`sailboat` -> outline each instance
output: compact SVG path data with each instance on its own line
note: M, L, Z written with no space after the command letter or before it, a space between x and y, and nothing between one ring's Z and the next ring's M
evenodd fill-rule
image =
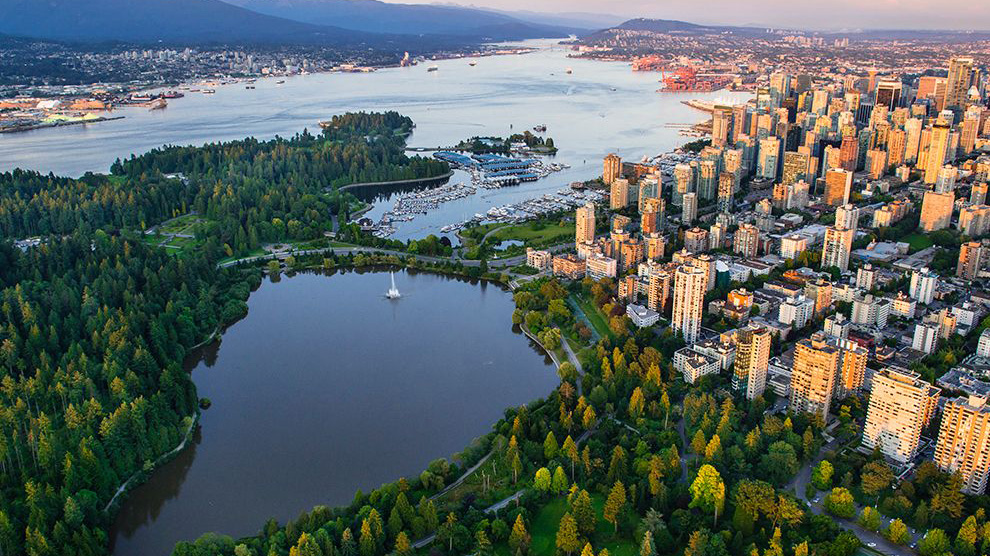
M391 279L391 287L386 294L385 297L392 300L398 299L402 296L396 287L394 277L394 273L390 273Z

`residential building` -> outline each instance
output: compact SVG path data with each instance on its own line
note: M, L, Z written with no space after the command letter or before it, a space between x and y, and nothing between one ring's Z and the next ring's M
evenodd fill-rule
M605 157L603 171L603 182L610 187L615 181L621 177L622 165L621 158L613 153Z
M590 202L583 207L579 207L576 211L576 244L586 243L590 243L594 242L596 229L595 212L595 204Z
M707 290L707 277L705 271L692 265L684 264L679 267L675 273L673 297L673 308L671 326L675 331L681 332L686 342L691 345L699 339L704 303L704 297Z
M849 203L853 175L852 171L837 168L827 170L825 177L825 191L823 200L825 204L833 206L841 206Z
M814 316L815 302L802 295L790 298L779 305L778 321L784 324L790 324L795 330L800 329L805 327Z
M969 280L976 279L982 267L986 256L986 251L980 242L971 241L961 245L956 272L956 276Z
M940 326L930 323L920 323L915 325L912 343L912 348L923 353L930 354L934 352L938 341L940 330Z
M616 278L618 270L618 261L614 258L609 257L602 255L595 254L587 257L587 275L593 279L610 278Z
M930 232L947 228L949 227L953 210L954 202L954 195L951 191L943 193L939 193L934 191L927 191L924 195L921 214L920 225L925 232Z
M655 325L659 320L660 316L658 312L640 305L630 303L626 307L627 314L636 327L643 328Z
M678 350L674 353L673 362L675 369L682 374L684 381L690 384L694 384L702 377L712 374L718 374L720 367L717 360L695 350L690 347L685 347Z
M932 303L938 282L938 275L926 268L912 272L910 283L909 292L910 297L925 305Z
M736 353L732 383L735 390L743 392L746 398L751 400L762 395L766 387L767 370L772 340L770 332L766 328L750 326L736 331Z
M822 252L822 268L836 267L843 272L847 270L853 241L854 231L850 229L841 229L834 227L827 227Z
M811 413L827 420L831 401L839 369L841 354L839 348L827 341L827 337L821 333L816 333L810 338L799 340L796 345L792 372L790 409L795 412Z
M936 447L934 461L939 468L948 473L959 473L963 480L963 492L975 495L984 494L990 469L990 408L987 404L987 396L971 395L967 397L959 397L953 400L948 400L944 407Z
M886 457L902 465L911 462L917 454L922 431L928 425L937 405L940 389L923 380L918 373L895 367L889 367L875 373L873 377L866 420L863 432L863 445L870 449L878 450Z
M743 222L735 232L733 244L733 251L738 254L746 258L756 258L759 251L760 235L760 231L757 227Z
M541 250L536 250L531 248L527 248L527 265L541 271L545 271L551 269L553 256L549 251Z

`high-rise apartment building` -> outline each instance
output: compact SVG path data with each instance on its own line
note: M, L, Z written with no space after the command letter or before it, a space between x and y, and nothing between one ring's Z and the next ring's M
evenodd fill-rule
M610 206L611 210L620 210L630 206L630 184L628 180L623 178L618 178L612 181L610 188Z
M823 420L827 419L836 379L839 373L841 352L839 348L827 341L827 336L822 333L816 333L810 338L799 340L796 345L791 380L791 393L790 410L797 412L809 413L820 416Z
M920 220L920 226L926 232L930 232L947 228L950 226L955 197L952 191L941 193L933 191L928 191L924 194Z
M910 297L917 300L921 304L926 305L932 303L938 282L938 275L927 268L913 271L910 282L909 293Z
M942 415L940 429L936 445L934 462L939 468L950 473L959 473L963 480L963 491L970 494L979 495L985 492L990 466L990 408L985 397L970 394L969 398L961 397L946 402Z
M583 207L579 207L576 211L576 244L589 243L594 242L596 229L595 216L595 204L590 202Z
M801 180L808 180L809 158L807 154L799 152L785 152L783 158L783 166L781 183L786 184L791 184Z
M733 112L732 107L718 105L714 107L713 114L712 146L717 147L725 147L732 135L732 130Z
M921 378L918 373L899 368L891 367L877 372L873 375L866 421L862 440L865 447L879 450L884 456L902 464L908 463L916 457L922 431L928 425L937 405L940 390Z
M928 151L925 165L924 182L928 184L934 184L937 180L939 173L945 164L948 156L949 138L951 131L951 127L943 122L936 122L931 129L928 147Z
M974 59L967 57L955 57L950 60L945 96L944 108L949 109L958 115L962 113L968 104L970 89L974 72Z
M854 231L850 229L841 229L833 226L827 228L823 244L821 268L836 267L843 272L847 270L853 241Z
M739 227L735 233L733 243L733 251L742 256L748 258L754 258L757 256L760 242L760 230L751 224L743 223Z
M613 153L605 156L603 167L603 180L606 185L611 186L615 180L621 177L622 169L621 157Z
M971 241L961 245L956 272L956 276L968 280L972 280L977 277L986 257L985 249L980 242Z
M851 193L852 180L853 176L852 172L842 169L829 169L825 175L825 187L824 200L825 204L833 206L839 206L848 204Z
M698 198L696 193L691 192L683 195L682 202L682 224L686 225L690 225L697 217Z
M858 228L858 224L860 215L860 209L851 204L846 204L838 207L835 212L835 216L834 227L851 230L855 232Z
M704 270L688 264L683 264L675 271L673 298L673 305L671 325L674 330L681 332L685 340L689 345L695 343L699 337L703 312L704 298L707 291L707 277Z
M746 398L751 400L762 395L766 386L766 380L772 337L769 331L763 327L746 327L736 332L736 353L732 383L734 389L743 393Z

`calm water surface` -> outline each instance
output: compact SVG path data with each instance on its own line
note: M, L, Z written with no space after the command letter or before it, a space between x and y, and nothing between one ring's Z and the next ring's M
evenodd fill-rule
M305 128L318 129L317 122L347 111L396 110L412 118L417 125L409 146L438 147L477 135L506 136L544 123L560 151L556 158L572 168L535 182L493 191L481 190L475 195L446 204L440 209L398 226L397 239L422 237L488 209L553 192L572 182L601 176L601 157L613 151L632 161L668 151L690 140L666 124L695 123L706 118L706 114L681 104L687 99L748 99L748 93L657 93L659 73L631 71L628 63L568 59L569 50L547 41L526 41L526 45L542 47L531 55L482 57L473 68L464 60L436 61L439 71L427 73L427 63L408 68L392 68L368 74L321 74L292 77L280 86L272 79L258 80L257 90L246 90L242 84L217 87L215 96L190 93L183 99L171 102L166 110L123 109L124 120L91 125L0 135L0 172L19 167L78 176L86 171L105 172L116 158L142 153L165 144L193 144L253 137L291 136ZM375 220L392 205L385 196L369 216ZM469 181L459 172L454 181Z
M553 364L522 335L511 330L512 296L498 287L423 273L396 273L396 284L405 297L392 303L382 296L390 284L388 272L348 273L332 275L302 274L273 283L267 280L249 299L249 315L226 331L220 344L207 350L191 373L200 395L210 398L214 405L204 412L195 442L128 496L112 529L114 556L153 556L169 554L174 544L213 531L237 537L256 533L270 516L284 522L317 505L346 505L359 487L365 492L403 476L416 476L431 460L458 452L490 428L506 409L546 396L558 382Z

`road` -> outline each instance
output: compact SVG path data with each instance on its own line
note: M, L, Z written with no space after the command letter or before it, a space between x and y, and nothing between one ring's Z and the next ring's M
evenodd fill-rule
M275 259L283 260L289 256L335 253L340 255L357 254L361 253L370 254L392 255L399 257L412 257L419 261L436 263L459 262L465 266L474 267L480 265L480 261L463 259L457 259L453 257L438 257L406 253L399 251L370 247L354 246L352 247L332 247L316 249L289 251L243 258L225 262L218 265L220 268L224 268L261 261ZM526 259L525 254L504 259L496 259L488 261L489 268L499 268L503 269L525 263ZM572 244L561 244L547 249L553 252L559 252L568 249Z
M840 518L825 512L821 502L827 494L823 492L816 496L817 501L808 499L805 494L807 486L810 483L813 469L822 459L823 454L838 447L839 441L836 439L823 446L817 457L810 463L803 467L786 487L787 490L793 491L796 497L808 504L810 511L816 515L826 515L845 528L855 533L867 546L874 544L870 548L884 554L895 556L913 556L917 553L911 548L893 543L878 533L865 529L854 521ZM889 524L891 520L881 515L881 530L885 529ZM912 543L916 542L923 536L917 533L912 533ZM861 509L857 504L857 515Z
M676 428L682 442L682 447L680 460L681 470L681 475L680 482L687 482L688 478L688 463L698 457L698 454L690 453L688 451L689 446L685 430L686 423L683 417L678 422Z

